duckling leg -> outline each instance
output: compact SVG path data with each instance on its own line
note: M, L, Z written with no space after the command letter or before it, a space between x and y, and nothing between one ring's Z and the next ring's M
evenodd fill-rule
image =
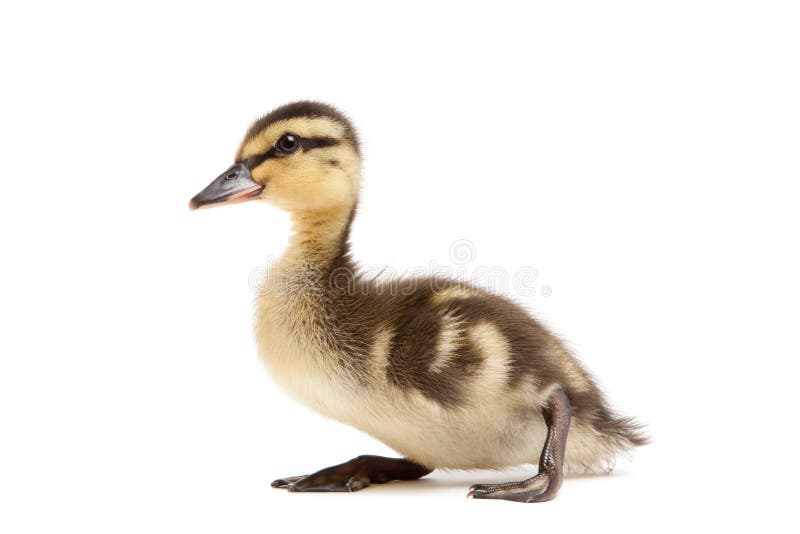
M479 499L501 499L519 502L542 502L550 500L555 497L563 481L563 466L566 441L570 424L571 412L570 402L564 391L560 387L549 396L547 405L543 410L543 415L548 429L545 443L540 457L538 474L524 481L495 484L476 484L470 487L468 497Z
M393 480L415 480L431 472L432 470L409 460L389 458L369 455L363 455L341 464L326 468L309 475L283 478L272 481L272 487L301 492L350 492L360 490L372 484L384 483Z

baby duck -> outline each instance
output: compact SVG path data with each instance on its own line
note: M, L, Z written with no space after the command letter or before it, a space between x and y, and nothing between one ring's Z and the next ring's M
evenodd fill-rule
M349 253L348 237L359 195L361 160L358 138L350 121L333 107L315 102L296 102L276 109L250 126L231 166L189 202L192 209L253 200L265 200L291 213L293 231L288 249L266 275L256 301L255 332L259 354L276 381L293 397L324 415L360 429L402 454L403 459L364 455L308 475L277 479L271 486L299 492L355 491L376 483L421 478L435 469L494 469L539 461L538 474L520 482L472 485L468 497L536 503L553 499L561 485L565 469L582 471L607 469L616 454L646 443L635 420L614 415L594 380L556 337L515 303L465 283L435 277L382 281L361 276Z

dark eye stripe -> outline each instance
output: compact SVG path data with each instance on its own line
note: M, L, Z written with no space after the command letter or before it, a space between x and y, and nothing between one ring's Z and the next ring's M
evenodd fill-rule
M304 151L311 150L317 148L322 148L339 144L339 140L335 138L320 136L322 137L300 138L301 142L301 146Z
M298 137L300 141L300 146L303 151L307 151L315 149L338 145L340 140L330 137L325 136L304 138ZM285 157L273 146L265 153L252 156L244 160L235 162L244 164L251 171L268 159L279 157Z
M260 165L265 161L276 156L277 154L277 149L273 146L266 152L262 154L252 156L241 162L251 171Z

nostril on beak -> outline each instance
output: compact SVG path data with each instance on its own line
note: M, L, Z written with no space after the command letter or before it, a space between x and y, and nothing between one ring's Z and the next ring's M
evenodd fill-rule
M231 172L227 174L225 178L227 180L231 180L237 177L237 173L235 172Z

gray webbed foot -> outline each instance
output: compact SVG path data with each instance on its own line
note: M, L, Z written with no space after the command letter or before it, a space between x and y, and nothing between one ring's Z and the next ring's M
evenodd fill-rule
M467 496L477 499L500 499L526 503L550 501L556 494L561 484L547 473L542 473L524 481L493 484L476 484L471 486Z

